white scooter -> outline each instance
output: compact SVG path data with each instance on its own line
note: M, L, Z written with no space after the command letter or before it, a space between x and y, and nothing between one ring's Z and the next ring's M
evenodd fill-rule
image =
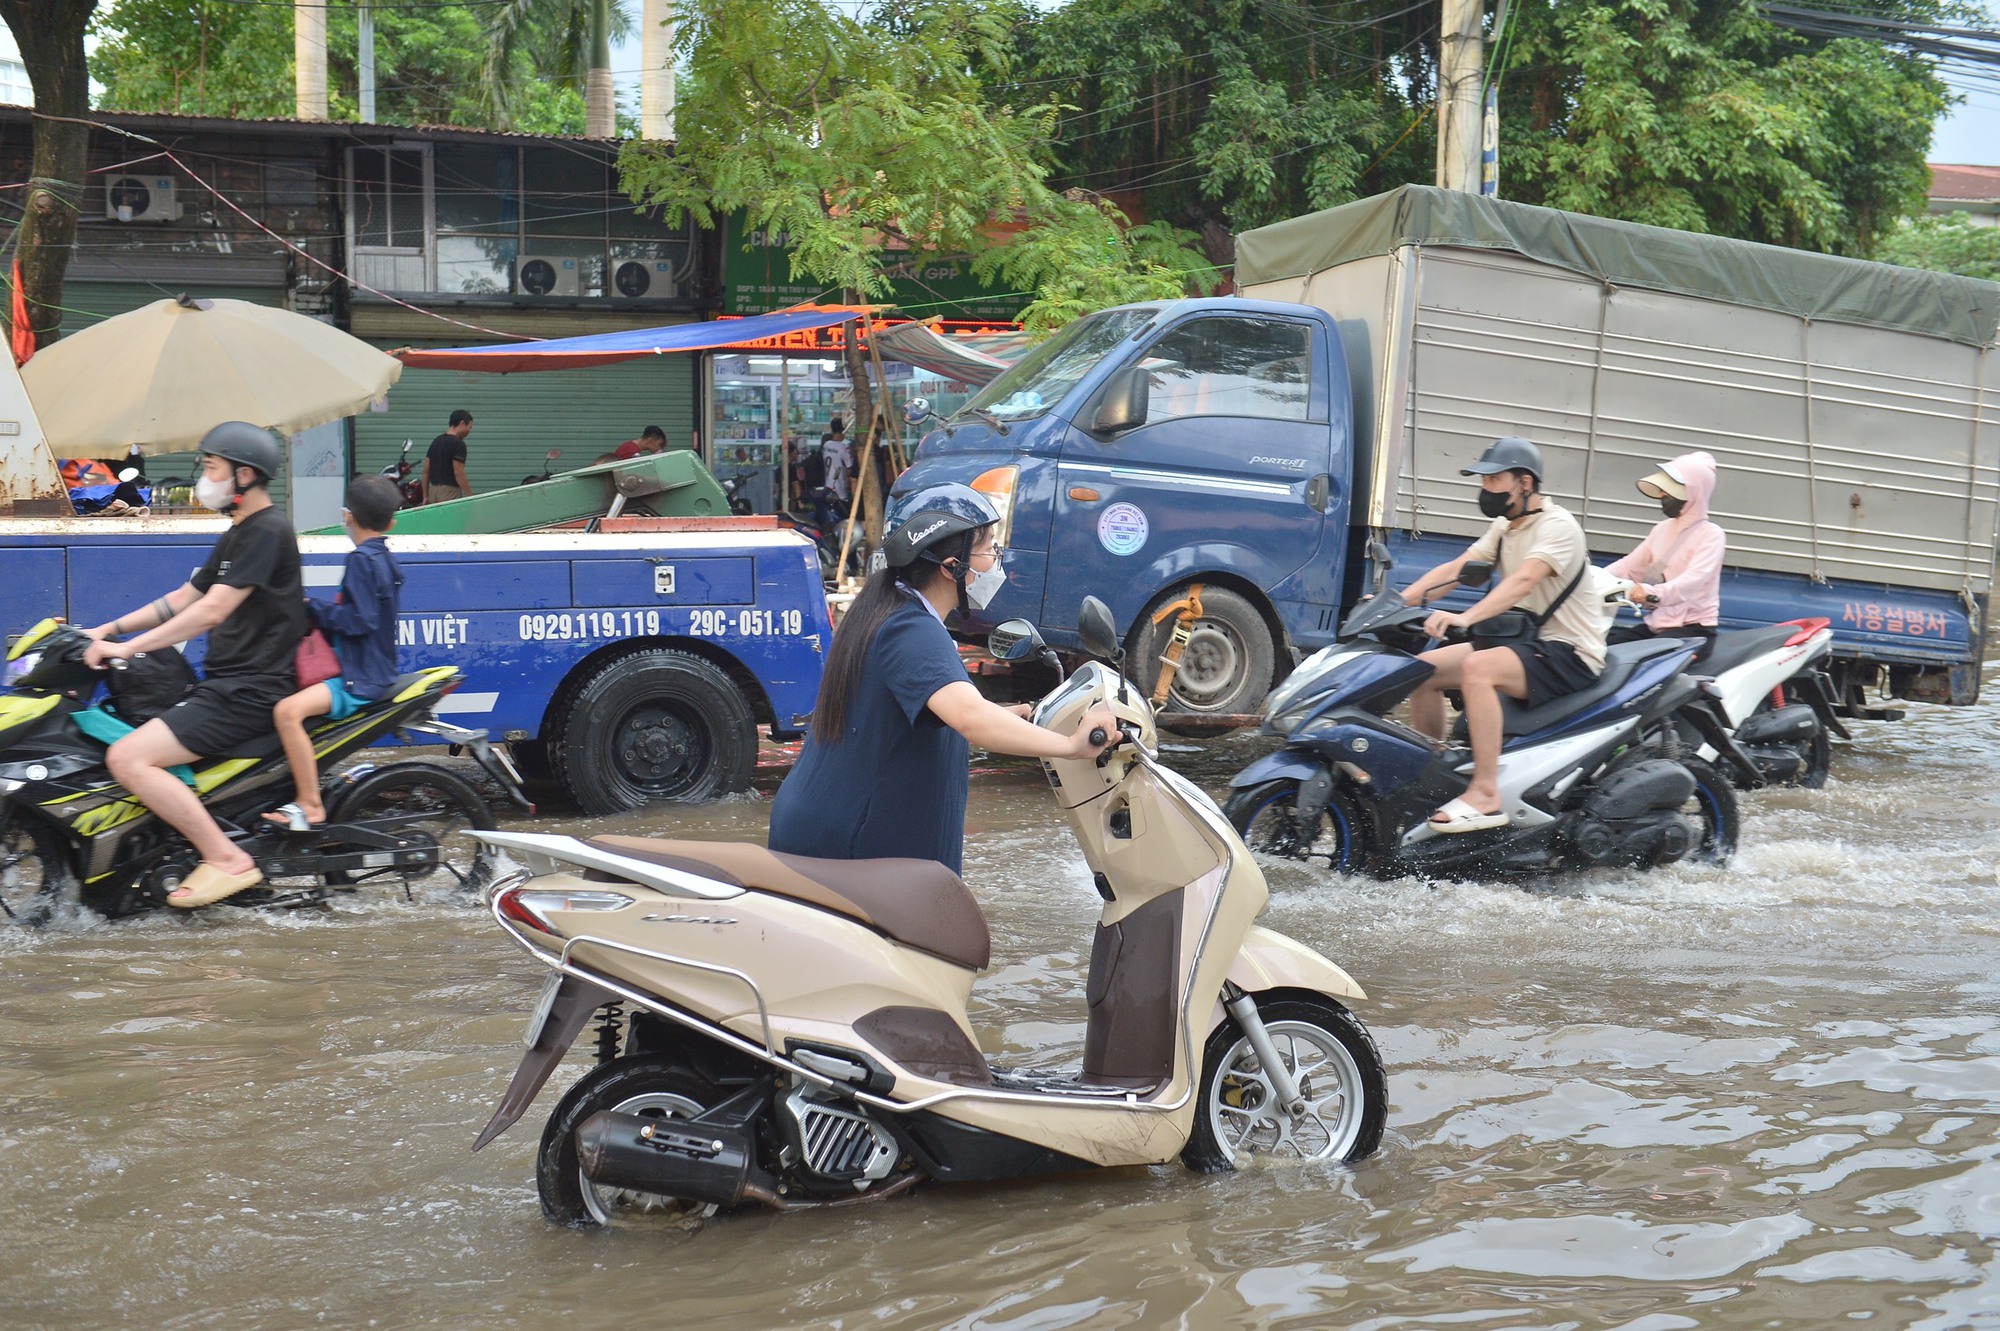
M735 843L475 832L483 843L525 867L503 866L488 896L494 918L551 976L528 1028L528 1050L476 1150L517 1122L594 1014L599 1065L564 1094L543 1131L537 1176L543 1210L552 1221L588 1227L645 1209L696 1213L754 1203L784 1209L882 1199L929 1179L950 1183L1181 1159L1196 1170L1226 1169L1253 1153L1352 1162L1377 1149L1386 1119L1386 1074L1372 1038L1347 1005L1365 996L1344 971L1301 944L1253 924L1268 900L1262 872L1229 823L1201 790L1156 760L1153 710L1117 669L1089 662L1037 705L1035 722L1066 734L1092 706L1112 710L1124 739L1093 760L1047 761L1048 775L1104 901L1087 980L1088 1019L1080 1068L1058 1072L999 1067L982 1054L966 1014L973 978L990 960L986 920L957 876L931 860L817 860ZM1121 659L1110 613L1092 598L1079 619L1085 646L1103 662ZM1029 623L1011 620L992 634L996 657L1024 661L1047 651Z

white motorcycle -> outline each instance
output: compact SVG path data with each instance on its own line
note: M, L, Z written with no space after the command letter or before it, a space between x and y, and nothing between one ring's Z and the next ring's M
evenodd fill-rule
M1084 644L1103 662L1086 664L1037 705L1035 722L1065 734L1094 706L1117 715L1122 740L1094 759L1048 761L1045 768L1104 902L1090 959L1082 1066L1060 1072L1000 1067L982 1053L966 1014L973 978L990 961L987 924L959 877L931 860L817 860L734 843L477 832L482 842L523 867L502 866L488 899L495 919L551 975L528 1029L526 1054L476 1150L516 1122L595 1015L598 1065L564 1094L543 1131L537 1174L544 1214L561 1224L597 1226L639 1209L698 1212L753 1203L783 1209L881 1199L918 1185L1182 1160L1196 1170L1226 1169L1256 1153L1319 1161L1354 1161L1377 1149L1387 1113L1386 1074L1372 1038L1348 1007L1365 996L1346 972L1301 944L1255 924L1268 895L1255 859L1207 794L1157 761L1153 710L1117 669L1119 639L1107 609L1091 599L1079 619ZM1025 620L994 630L994 656L1027 661L1048 650Z

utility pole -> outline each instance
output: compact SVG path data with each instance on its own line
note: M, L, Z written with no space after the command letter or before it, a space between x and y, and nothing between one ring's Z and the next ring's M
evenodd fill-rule
M359 38L358 43L358 75L359 117L362 123L374 123L376 119L376 93L375 78L374 23L369 0L360 0L358 11Z
M672 139L676 93L673 61L672 0L643 0L642 8L640 110L640 138L663 141Z
M1443 0L1436 96L1438 124L1437 183L1441 188L1480 193L1482 120L1481 93L1484 59L1483 0Z
M326 0L294 0L295 46L296 117L301 120L322 121L328 118Z

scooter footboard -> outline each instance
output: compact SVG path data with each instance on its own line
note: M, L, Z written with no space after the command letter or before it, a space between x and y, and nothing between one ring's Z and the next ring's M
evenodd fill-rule
M1301 989L1343 999L1365 1000L1366 993L1346 972L1313 950L1285 936L1258 926L1251 926L1229 971L1227 979L1249 994L1278 989ZM1219 998L1212 1010L1208 1028L1211 1032L1228 1019Z

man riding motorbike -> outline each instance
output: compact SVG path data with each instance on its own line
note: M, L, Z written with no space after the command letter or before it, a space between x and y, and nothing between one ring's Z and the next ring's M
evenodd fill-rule
M115 742L106 755L111 773L129 792L185 836L201 856L201 863L167 900L182 909L210 904L263 881L253 858L225 834L190 787L167 769L227 751L272 730L274 705L296 690L295 653L307 625L296 537L287 518L272 504L267 486L279 467L280 445L267 430L241 421L219 424L201 440L202 473L194 494L206 507L229 514L232 524L201 567L184 584L148 605L91 629L85 661L95 668L135 654L166 649L208 632L206 678L179 703Z
M1481 478L1480 509L1494 521L1488 531L1458 558L1430 570L1401 594L1406 605L1418 605L1431 593L1454 584L1467 561L1497 564L1501 580L1466 612L1435 611L1425 622L1425 633L1440 640L1452 629L1469 630L1472 640L1436 648L1421 655L1435 670L1410 698L1412 725L1437 740L1446 738L1444 691L1461 691L1474 764L1473 778L1462 796L1447 803L1430 820L1439 834L1480 831L1508 825L1497 781L1504 720L1500 693L1536 706L1588 686L1604 668L1608 624L1599 598L1580 585L1591 571L1586 540L1579 523L1568 511L1542 497L1543 463L1537 446L1523 438L1495 440L1462 474ZM1514 611L1503 642L1475 627Z

